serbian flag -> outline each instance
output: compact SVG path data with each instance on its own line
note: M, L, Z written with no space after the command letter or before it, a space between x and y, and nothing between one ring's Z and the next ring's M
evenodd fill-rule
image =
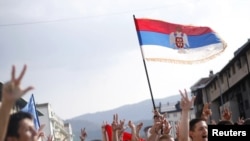
M201 63L208 60L212 59L224 51L226 47L226 43L209 27L196 26L177 24L153 19L137 18L134 17L135 24L138 37L140 45L142 48L143 57L148 61L154 61L169 62L183 64Z

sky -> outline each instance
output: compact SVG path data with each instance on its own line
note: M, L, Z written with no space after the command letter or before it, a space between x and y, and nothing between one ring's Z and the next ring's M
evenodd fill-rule
M210 61L200 64L186 65L157 62L146 62L146 66L148 73L152 94L154 99L163 98L178 94L180 90L187 89L189 92L191 86L204 77L208 77L210 69L215 73L220 71L233 57L233 53L240 47L247 42L250 37L250 24L249 9L250 1L246 0L159 0L97 0L88 1L86 0L44 0L40 1L28 0L9 0L0 2L0 81L5 82L10 79L11 66L15 65L18 74L26 63L28 67L25 76L22 81L22 88L32 85L36 88L28 93L23 97L27 102L32 93L37 104L50 103L56 114L63 119L67 119L78 116L82 114L93 113L110 110L124 105L137 103L151 98L151 96L137 36L133 19L133 14L137 18L146 18L157 19L174 23L183 24L188 24L196 26L208 26L218 33L223 40L227 43L227 48L222 54Z

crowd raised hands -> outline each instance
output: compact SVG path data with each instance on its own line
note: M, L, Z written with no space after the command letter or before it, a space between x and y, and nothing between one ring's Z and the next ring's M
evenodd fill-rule
M179 90L181 97L180 105L181 109L181 117L179 121L175 126L175 132L176 138L172 137L170 133L173 127L169 123L165 115L161 114L158 110L154 109L153 114L153 121L152 126L148 129L147 136L144 138L141 137L139 133L144 123L135 124L130 120L126 121L125 119L119 121L118 114L113 114L113 121L110 125L106 122L103 122L102 128L103 141L175 141L208 141L208 124L221 125L232 125L232 113L228 107L224 107L221 118L216 124L215 120L211 119L212 115L212 111L210 108L210 103L204 104L201 116L196 118L190 119L190 108L191 110L195 100L195 96L189 96L186 90L183 91ZM250 123L250 119L244 120L243 118L239 118L236 125L242 125L246 123L246 120ZM131 129L130 132L125 132L128 127Z
M211 119L212 115L212 111L210 108L210 103L204 104L203 110L200 117L192 119L190 119L190 109L192 108L195 98L194 96L189 97L186 90L182 91L180 90L181 99L180 104L182 112L181 117L179 121L175 126L175 130L176 138L174 139L170 134L172 127L168 121L165 115L162 114L156 109L153 110L153 122L151 128L148 129L148 135L144 138L141 137L140 132L143 126L142 122L136 124L131 120L126 120L124 119L120 120L118 114L114 114L112 123L104 122L101 127L102 137L102 141L172 141L176 140L181 141L202 141L207 140L208 132L208 124L221 125L234 125L232 124L243 125L250 124L250 118L244 119L241 117L239 117L238 121L234 123L232 121L232 113L228 107L224 107L221 118L217 122L213 119ZM28 141L37 141L40 139L49 141L53 141L53 136L50 135L46 137L43 131L45 125L41 125L40 129L36 130L34 126L32 115L22 112L18 112L11 114L10 113L17 100L19 99L28 92L34 88L30 86L21 89L20 85L26 71L27 67L25 64L19 76L16 76L16 70L15 66L12 67L11 74L11 79L3 84L2 91L2 103L0 107L0 141L10 141L14 140L19 141L19 140ZM81 141L86 141L87 135L87 131L82 127L81 132L79 137ZM18 121L14 120L17 116L23 115L23 118ZM28 129L27 133L22 131ZM128 132L127 129L131 129ZM17 126L20 124L21 126Z

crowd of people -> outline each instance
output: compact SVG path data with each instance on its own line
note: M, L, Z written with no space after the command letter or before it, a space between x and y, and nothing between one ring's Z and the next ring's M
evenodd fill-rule
M208 124L221 125L239 125L250 124L250 119L244 119L240 118L236 123L231 121L232 114L228 108L224 108L222 119L218 122L208 122L208 119L211 117L212 113L211 109L209 108L209 104L204 104L202 115L198 118L190 119L190 110L193 105L196 96L189 97L186 90L183 91L179 91L181 96L180 104L181 108L181 117L178 124L177 123L175 127L171 127L165 115L159 113L156 109L154 109L153 120L152 126L148 130L146 138L141 138L140 131L143 126L143 122L136 124L130 119L127 124L130 129L130 133L125 131L125 119L120 120L118 114L114 114L112 123L103 122L103 124L101 127L102 137L102 141L208 141ZM25 64L20 75L16 78L16 70L15 66L12 67L11 76L10 80L3 84L2 91L2 103L0 107L0 141L33 141L44 140L45 136L43 130L43 126L40 127L40 129L36 130L34 125L33 118L31 114L26 112L20 111L14 113L10 113L17 100L21 98L25 94L33 89L33 87L29 86L24 89L20 87L22 78L23 78L27 68ZM87 137L87 131L83 128L79 137L81 141L85 141ZM172 128L176 128L176 137L171 136L170 132ZM50 134L45 140L49 141L53 141L53 138Z

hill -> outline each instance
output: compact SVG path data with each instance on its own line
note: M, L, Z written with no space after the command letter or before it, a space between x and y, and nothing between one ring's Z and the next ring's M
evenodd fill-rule
M112 110L81 115L67 120L65 120L71 124L74 136L74 141L78 141L79 139L80 132L81 128L86 128L86 130L88 134L87 140L92 140L101 139L101 126L103 122L104 121L108 121L106 122L111 123L113 118L113 114L117 114L119 115L119 119L125 119L126 121L131 120L135 123L142 122L144 123L143 128L152 124L152 110L153 108L151 99L137 103L128 105L121 106ZM171 102L176 102L181 99L179 94L160 99L155 99L156 108L160 103L164 104L168 102L173 103ZM143 134L145 133L140 133Z

